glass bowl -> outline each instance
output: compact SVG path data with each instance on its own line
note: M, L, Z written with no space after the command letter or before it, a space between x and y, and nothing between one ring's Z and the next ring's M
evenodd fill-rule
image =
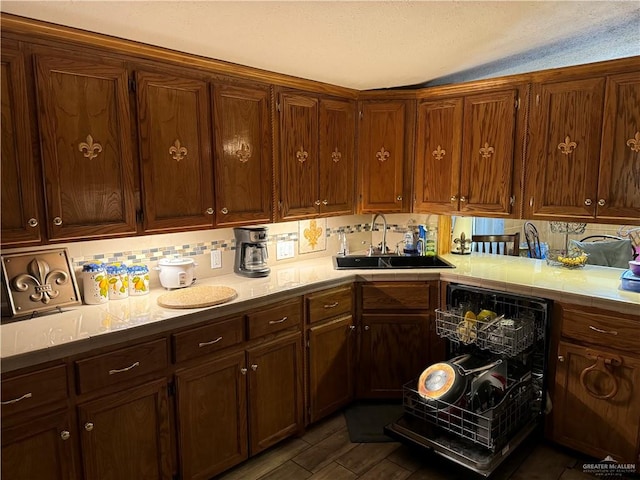
M557 262L563 267L573 269L580 268L584 267L588 260L588 254L583 252L579 252L575 253L570 252L569 254L565 255L557 255Z

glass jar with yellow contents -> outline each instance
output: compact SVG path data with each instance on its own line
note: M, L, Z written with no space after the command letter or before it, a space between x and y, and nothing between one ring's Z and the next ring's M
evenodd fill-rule
M92 305L102 304L108 302L109 298L108 289L108 278L105 265L98 263L90 263L83 265L82 271L83 291L83 296L85 304Z
M149 270L147 265L137 264L139 265L132 265L128 267L129 287L129 296L137 296L149 294Z
M128 286L129 282L127 266L123 263L119 262L116 262L107 264L106 269L108 277L108 283L109 299L114 300L128 298L129 294L129 290Z

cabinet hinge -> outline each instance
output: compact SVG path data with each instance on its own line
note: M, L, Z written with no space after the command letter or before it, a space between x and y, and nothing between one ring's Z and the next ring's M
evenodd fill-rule
M176 392L175 382L171 382L167 384L168 395L171 396L175 396Z
M308 339L306 342L306 347L309 348L310 346L310 342Z
M136 223L142 224L144 220L144 215L143 210L137 210L136 213Z
M359 118L362 119L363 117L363 112L361 109L359 112Z
M283 206L283 202L281 201L279 201L278 204L278 210L281 211L282 211Z
M136 92L136 82L134 78L130 78L129 81L129 90L134 93Z
M276 109L279 113L281 110L281 106L280 102L277 102L276 105Z
M516 110L519 110L520 108L520 97L518 97L515 102L515 106Z

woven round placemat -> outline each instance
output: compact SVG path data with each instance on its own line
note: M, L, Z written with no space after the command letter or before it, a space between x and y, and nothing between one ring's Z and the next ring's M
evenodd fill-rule
M157 302L162 307L179 309L184 308L201 308L216 305L230 301L237 297L237 291L232 288L224 286L192 286L166 293L158 297Z

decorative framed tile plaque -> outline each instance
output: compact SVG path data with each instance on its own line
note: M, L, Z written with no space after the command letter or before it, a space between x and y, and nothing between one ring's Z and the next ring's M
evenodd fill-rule
M326 230L327 220L326 219L316 219L301 221L299 221L299 254L309 253L326 250Z

